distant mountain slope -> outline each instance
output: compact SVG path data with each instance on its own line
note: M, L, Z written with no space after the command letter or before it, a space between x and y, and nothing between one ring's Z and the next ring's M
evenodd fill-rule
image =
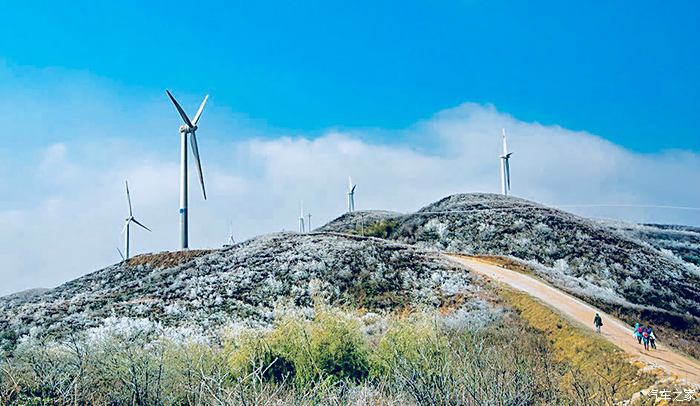
M429 205L415 213L393 218L387 238L423 247L455 252L509 256L530 262L541 277L560 288L610 308L623 306L643 317L682 325L686 323L696 324L700 313L700 270L694 265L678 258L670 252L660 250L651 243L588 219L522 199L492 194L461 194L451 196ZM336 228L337 220L326 226ZM687 319L691 314L696 320ZM357 232L356 228L347 231Z
M24 302L0 300L0 332L7 342L31 330L59 334L101 325L106 318L150 319L175 328L190 328L205 331L232 324L265 325L272 320L274 313L285 307L310 308L317 299L333 304L349 303L366 309L385 309L419 305L436 306L450 302L457 294L465 307L486 308L477 296L481 295L471 276L440 255L399 243L376 239L324 233L302 235L283 233L256 238L223 250L174 252L139 256L74 280Z
M634 224L615 222L610 222L606 224L631 238L643 241L661 250L667 250L687 262L700 266L700 228L687 226L654 224Z

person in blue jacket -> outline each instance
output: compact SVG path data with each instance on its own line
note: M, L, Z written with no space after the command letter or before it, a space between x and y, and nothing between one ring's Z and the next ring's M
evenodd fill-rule
M642 328L640 325L640 323L636 323L633 332L633 336L637 338L639 344L643 343L642 342Z

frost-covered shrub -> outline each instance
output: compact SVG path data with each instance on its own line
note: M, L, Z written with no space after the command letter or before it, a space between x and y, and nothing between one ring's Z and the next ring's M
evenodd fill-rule
M331 305L340 303L360 306L369 310L390 310L397 307L425 305L435 306L459 293L471 297L477 293L471 282L472 277L437 253L390 241L332 234L274 234L254 239L225 250L202 252L190 260L191 251L140 256L82 277L28 300L0 300L0 333L6 332L0 344L11 350L17 339L33 327L60 336L103 325L105 318L149 319L165 328L196 327L211 335L223 326L238 323L253 325L269 325L278 306L310 308L318 301Z

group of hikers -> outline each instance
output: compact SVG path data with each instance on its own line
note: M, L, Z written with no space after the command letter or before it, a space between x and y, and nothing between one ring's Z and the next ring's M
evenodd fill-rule
M650 347L656 350L656 345L655 343L656 339L655 335L651 326L644 327L640 323L636 323L636 324L633 330L633 334L637 339L640 344L644 344L645 350L649 350ZM597 312L594 318L594 324L597 333L601 333L601 328L603 324L601 316Z
M633 334L637 339L640 344L644 344L645 350L649 350L649 347L656 349L656 345L655 343L656 339L655 335L651 326L644 327L640 323L636 323L635 328L634 326Z

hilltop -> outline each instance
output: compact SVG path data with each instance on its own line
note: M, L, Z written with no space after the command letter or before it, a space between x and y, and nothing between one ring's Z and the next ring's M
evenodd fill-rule
M475 255L499 256L509 258L553 285L618 315L630 322L646 321L676 329L687 338L697 339L700 329L700 270L694 261L698 254L698 235L696 229L665 226L609 225L519 198L492 194L460 194L444 198L413 213L380 220L364 227L375 235L424 248ZM342 217L321 228L338 230L343 223ZM345 232L362 233L357 227L350 227Z
M380 210L367 210L363 211L357 211L345 213L336 219L320 228L318 231L325 232L333 232L346 233L350 230L357 230L361 233L363 227L370 227L376 224L390 222L403 216L403 214L397 212ZM366 231L371 235L370 229Z
M477 297L485 295L466 272L455 272L458 268L442 256L403 244L384 240L326 233L308 234L281 233L259 237L222 250L198 250L142 255L89 274L50 290L22 300L0 297L0 310L4 316L0 322L0 329L7 345L28 332L58 336L103 325L107 319L148 320L177 331L208 335L225 326L266 326L284 309L311 309L316 301L337 305L347 304L375 311L405 307L429 306L437 307L459 295L466 307L485 308L485 303Z

